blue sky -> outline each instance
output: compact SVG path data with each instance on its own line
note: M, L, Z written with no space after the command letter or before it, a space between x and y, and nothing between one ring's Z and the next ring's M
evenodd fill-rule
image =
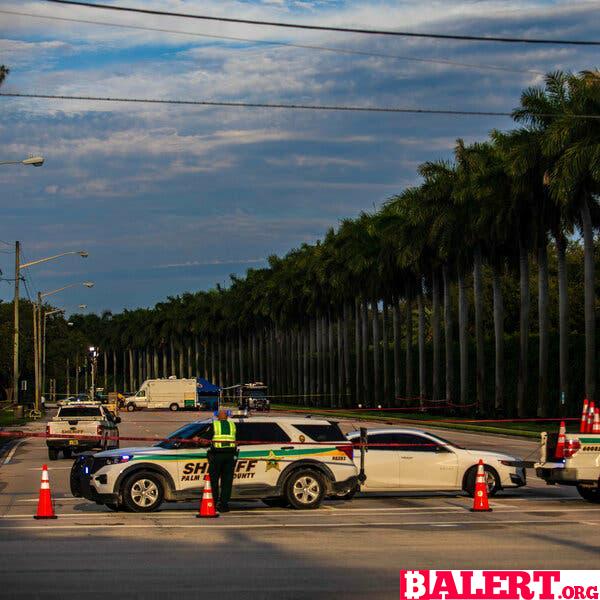
M150 306L166 297L227 282L229 274L264 264L270 253L282 254L301 243L315 241L342 218L370 210L417 180L416 165L425 160L450 157L456 137L471 141L484 138L490 129L511 127L510 119L303 112L0 99L0 160L43 154L47 163L40 169L0 166L0 241L20 240L27 260L68 250L86 249L91 254L85 261L73 256L30 270L30 289L46 290L89 279L97 283L92 290L73 289L55 302L68 310L84 301L94 311ZM203 34L251 38L257 42L243 42L0 14L0 61L12 69L2 91L168 98L371 105L504 111L516 107L522 88L543 82L540 73L561 68L575 71L598 66L598 49L399 39L286 30L125 14L29 2L0 1L0 10L135 25ZM117 4L236 17L403 30L596 39L600 2L450 0L435 2L302 0L234 1L130 0ZM506 67L515 71L464 68L442 64L369 56L360 56L262 44L258 40L327 46L407 57ZM13 258L0 243L0 269L9 276ZM0 298L10 298L10 284L0 281Z

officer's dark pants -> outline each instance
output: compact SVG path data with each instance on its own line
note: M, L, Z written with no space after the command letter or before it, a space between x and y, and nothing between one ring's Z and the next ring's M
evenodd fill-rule
M234 448L228 449L212 449L208 450L209 472L214 501L218 505L226 506L230 500L236 459L236 451Z

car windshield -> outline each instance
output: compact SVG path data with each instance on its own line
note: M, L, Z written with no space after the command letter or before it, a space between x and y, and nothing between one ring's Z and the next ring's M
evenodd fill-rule
M197 422L187 424L167 436L167 439L156 444L155 446L167 449L173 449L177 444L168 440L186 440L199 437L202 437L202 433L207 431L212 422L210 419L205 421Z
M60 409L59 416L62 417L101 417L102 413L99 407L72 406L70 407L64 407Z

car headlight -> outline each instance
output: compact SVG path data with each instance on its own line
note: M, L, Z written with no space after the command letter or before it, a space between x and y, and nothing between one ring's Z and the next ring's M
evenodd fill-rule
M132 455L121 455L119 456L111 457L107 457L103 460L105 465L119 464L128 462L132 459Z

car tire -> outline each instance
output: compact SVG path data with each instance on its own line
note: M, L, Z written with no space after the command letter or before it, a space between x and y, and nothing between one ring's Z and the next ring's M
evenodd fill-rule
M311 469L299 469L291 474L288 478L285 485L285 497L292 507L299 510L307 510L319 508L326 491L326 487L324 477L318 471Z
M130 412L134 412L136 408L136 407L134 403L128 403L126 406L127 411Z
M484 465L485 476L488 489L488 496L491 497L495 495L501 488L500 479L495 469L487 465ZM465 484L464 489L470 497L474 497L475 490L476 478L478 466L475 465L468 470L465 477Z
M179 410L179 405L176 403L172 403L169 407L169 409L173 412L175 412Z
M576 486L578 492L583 499L589 502L596 503L600 503L600 487L598 486L592 488L588 487L584 487L580 485Z
M278 507L283 508L289 505L288 499L282 496L278 496L280 497L275 497L263 498L262 501L265 504L270 507Z
M53 448L49 448L48 451L48 457L50 461L54 461L58 459L58 450Z
M164 496L163 480L154 473L144 471L140 471L127 478L123 487L123 502L126 508L133 512L152 512L158 509L162 503Z

